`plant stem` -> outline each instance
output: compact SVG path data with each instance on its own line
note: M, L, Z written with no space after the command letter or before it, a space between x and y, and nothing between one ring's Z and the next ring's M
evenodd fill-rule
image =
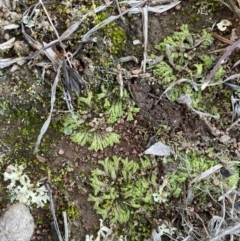
M238 11L235 9L237 9L236 5L235 5L233 0L228 0L229 6L230 4L231 10L232 10L234 14L237 18L239 21L240 24L240 15Z

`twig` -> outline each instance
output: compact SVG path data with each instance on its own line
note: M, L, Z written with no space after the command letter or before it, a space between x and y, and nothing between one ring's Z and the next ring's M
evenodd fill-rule
M87 32L82 38L82 41L85 41L89 39L89 37L99 29L112 22L119 18L120 18L124 15L131 12L131 10L132 10L147 2L147 0L144 0L140 2L137 2L134 6L122 13L116 16L111 16L100 23L98 24ZM96 10L95 8L95 12L96 14Z
M121 14L121 11L118 0L114 0L115 3L119 14ZM120 18L123 22L126 26L126 22L123 16L120 17Z
M63 215L64 225L65 239L64 241L68 241L68 228L67 215L66 211L63 211Z
M148 6L145 6L143 9L142 13L143 19L143 31L144 45L144 49L142 65L143 69L143 73L147 72L146 71L147 52L148 40Z
M120 98L123 98L123 88L124 90L123 82L123 78L120 64L117 64L116 68L117 70L117 74L116 78L120 86Z
M211 79L214 75L215 74L219 67L222 63L233 51L235 49L239 46L240 42L240 38L239 40L235 41L233 44L228 47L226 51L222 56L217 62L206 78L206 79L202 85L201 90L203 90L208 86Z
M238 119L229 126L226 131L229 132L233 127L238 125L240 121L240 118Z
M43 4L42 0L39 0L39 1L42 6L44 11L47 16L48 19L51 25L52 26L55 33L58 39L59 39L59 35L53 23L52 22L52 21L46 9L44 4Z
M228 39L223 37L224 36L219 35L216 33L212 33L212 36L221 41L222 42L223 42L230 45L234 43L234 42Z
M232 10L229 5L225 2L221 0L216 0L219 2L224 5L228 8L230 9L228 10Z
M187 82L191 84L195 91L198 91L198 84L193 81L193 80L181 78L181 79L178 80L171 83L169 87L163 92L159 98L159 99L156 104L162 99L163 95L168 93L175 85L179 85L185 82Z
M41 141L43 136L47 130L50 123L53 110L55 101L56 99L56 88L59 81L59 80L61 69L62 66L59 66L57 71L57 75L56 76L53 84L51 90L51 107L49 115L47 119L42 127L36 143L35 146L34 150L34 154L36 154L40 145Z
M238 20L239 22L240 20L240 14L236 11L236 7L237 8L232 0L228 0L228 2L230 6L230 7L233 12L235 16Z
M223 200L222 210L223 214L222 220L221 218L220 224L219 224L215 233L216 234L218 234L220 229L222 225L225 220L226 211L225 198ZM223 190L222 185L221 183L221 190Z
M214 235L214 237L211 237L207 240L205 241L218 241L222 238L228 235L234 234L238 234L240 233L239 228L240 230L240 223L235 224L237 225L232 226L229 228L224 229L224 230L217 235Z
M50 184L45 184L46 187L48 191L48 193L50 204L50 210L53 218L54 224L55 229L58 236L59 241L63 241L63 239L60 232L59 227L55 213L55 211L52 195L52 191L49 185ZM67 241L66 239L65 241Z

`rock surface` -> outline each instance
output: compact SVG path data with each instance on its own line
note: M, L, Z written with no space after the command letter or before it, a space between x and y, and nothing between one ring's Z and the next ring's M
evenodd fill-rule
M3 241L30 241L32 235L34 231L34 221L32 216L28 209L25 205L21 203L16 203L18 204L13 204L0 218L0 240Z

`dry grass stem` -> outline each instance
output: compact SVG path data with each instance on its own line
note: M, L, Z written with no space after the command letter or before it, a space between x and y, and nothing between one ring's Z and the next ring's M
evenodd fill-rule
M34 150L34 154L36 154L40 145L41 141L43 136L47 130L50 123L54 106L54 105L56 98L56 90L58 82L59 82L61 69L62 66L59 66L57 71L57 75L56 76L53 84L51 90L51 106L49 115L47 119L42 127L36 143L35 146Z
M146 66L147 54L148 38L148 6L144 6L146 7L143 7L142 11L143 23L143 30L144 46L143 58L142 65L143 73L147 72L146 71Z
M120 86L120 98L123 98L123 87L124 89L123 82L123 78L120 64L117 64L116 68L117 70L117 77L116 77L118 82Z
M211 79L214 75L218 69L219 67L233 51L234 50L240 45L240 39L236 41L233 44L228 47L226 51L222 56L217 62L213 68L207 76L206 79L202 85L201 89L204 90L209 84Z
M15 38L14 36L13 38L12 38L5 42L1 44L0 45L0 50L4 50L12 48L14 46Z
M163 92L159 98L159 101L158 99L157 103L161 100L163 96L169 92L174 86L179 85L186 82L191 84L195 91L198 91L198 88L199 84L195 83L193 80L181 78L181 79L178 80L171 83L169 87Z
M47 191L48 189L48 193L50 204L50 210L53 218L54 224L55 229L58 237L59 241L64 241L61 235L59 227L56 216L55 211L54 204L52 196L52 191L49 185L50 184L45 184Z
M205 179L216 172L216 171L221 170L219 169L223 167L223 165L221 164L217 164L219 165L216 165L204 172L200 174L192 180L189 184L188 188L191 189L191 186L195 183L199 182L204 179Z

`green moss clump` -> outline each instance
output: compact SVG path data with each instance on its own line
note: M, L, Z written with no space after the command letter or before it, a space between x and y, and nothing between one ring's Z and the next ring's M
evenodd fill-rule
M68 206L67 210L67 214L68 220L73 220L79 217L80 215L80 213L78 207L73 203L69 203Z
M167 37L159 44L155 46L155 48L165 54L170 69L171 68L175 75L180 71L182 77L191 78L197 78L202 77L202 68L200 71L199 65L208 63L208 68L210 61L205 54L201 53L208 48L211 44L213 42L213 38L210 33L205 30L202 31L201 34L194 34L190 32L188 25L182 25L179 31L174 32L173 34ZM163 85L168 84L163 81L162 80ZM157 79L159 76L154 75Z
M201 91L200 87L206 78L209 70L212 67L217 56L213 54L207 55L205 53L210 46L213 40L212 35L205 30L203 30L199 33L192 33L189 29L188 25L182 25L179 31L174 32L173 34L165 38L162 42L155 46L155 48L165 55L164 61L162 61L151 67L155 81L165 89L166 89L175 81L182 78L195 82L195 88L189 81L172 87L168 94L168 95L173 102L178 99L182 94L189 95L192 101L192 107L197 110L210 113L216 116L219 116L226 111L222 108L218 108L217 104L214 98L217 94L218 96L221 86L214 86L204 92ZM225 75L225 69L221 65L211 80L216 81L222 81ZM221 96L225 98L229 104L230 93L224 89ZM154 55L150 55L152 59L157 57Z
M107 32L107 36L109 36L112 42L112 44L109 48L110 53L114 54L118 54L123 52L125 48L126 38L126 34L124 30L120 28L121 27L114 26L112 30L111 27L109 27ZM113 24L115 25L115 23Z
M113 54L120 54L124 51L125 47L126 39L126 35L125 31L114 22L112 22L101 29L106 40L109 39L110 41L109 48L108 48L110 53ZM98 24L107 19L108 15L104 12L101 13L96 15L96 18L95 23Z
M122 230L126 229L128 236L132 240L143 240L138 236L144 234L138 231L143 223L141 214L144 214L145 217L150 215L154 209L154 202L152 194L158 189L157 177L153 170L156 164L154 160L150 161L147 157L139 159L140 161L135 161L127 159L123 159L114 155L111 159L109 158L99 161L102 168L98 168L91 171L90 184L94 191L93 195L89 195L88 200L94 202L94 208L97 213L101 215L103 219L108 219L111 224L115 223L120 225L122 231L119 234L123 236ZM145 224L145 235L147 230L150 231L151 229Z
M189 183L195 178L202 173L208 170L219 163L219 159L215 158L210 158L205 155L203 156L199 155L196 151L192 151L188 153L183 151L177 153L177 159L167 158L167 162L173 162L179 161L179 166L177 170L172 172L168 173L169 194L168 198L172 197L179 198L182 194L184 189L185 191L187 186L187 190L189 191ZM224 179L218 172L192 185L192 191L194 196L197 196L200 201L204 202L208 194L211 193L211 195L215 194L219 197L222 193L221 186L227 188L236 188L238 184L239 180L239 172L234 164L228 166L236 171L228 180ZM212 185L215 179L222 183L222 185Z
M0 98L0 115L3 116L8 112L9 112L9 104L7 100L3 98Z
M139 112L139 108L136 107L134 102L130 99L129 95L126 90L124 91L123 98L119 98L119 86L113 88L109 86L107 90L103 84L101 87L101 93L95 94L91 91L89 91L86 97L78 97L78 106L79 110L73 115L67 115L64 121L63 126L63 131L66 135L70 135L72 141L82 146L86 144L90 144L89 150L97 151L102 150L108 146L112 146L120 141L120 135L114 132L114 128L113 124L117 122L120 118L124 118L128 121L133 120L135 114Z
M162 79L163 87L165 87L165 88L172 82L176 80L176 78L173 74L173 70L170 65L165 62L166 61L162 61L156 65L153 70L153 74L155 78L160 78Z

